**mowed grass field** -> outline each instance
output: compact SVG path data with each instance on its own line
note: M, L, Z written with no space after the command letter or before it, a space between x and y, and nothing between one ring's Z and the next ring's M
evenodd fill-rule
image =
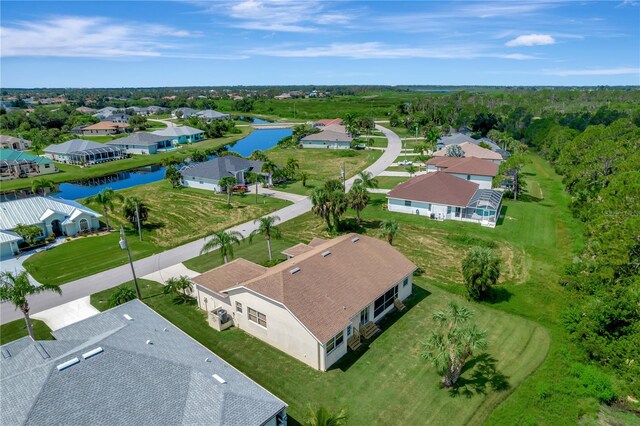
M543 328L529 321L482 306L469 304L460 298L455 299L473 310L478 325L487 330L490 344L488 351L476 357L463 374L458 392L453 394L439 387L439 378L435 370L420 357L421 342L433 328L432 312L446 307L452 298L450 294L419 279L404 313L392 313L380 324L383 332L368 345L349 355L327 372L319 372L238 329L217 332L206 324L205 313L192 304L176 304L171 295L161 294L161 284L144 283L142 290L145 295L144 302L181 329L289 404L290 424L298 424L306 415L309 405L322 405L333 411L346 406L349 413L349 424L358 425L381 424L480 424L490 411L527 377L544 359L550 338ZM92 303L99 309L104 309L110 291L92 295Z
M25 319L21 318L21 319L16 320L0 325L0 345L3 345L7 343L18 339L28 335ZM37 340L53 340L49 327L43 322L32 318L31 321L34 334ZM8 304L3 308L8 309L12 309L12 305Z
M118 203L115 211L108 214L112 228L119 228L120 224L125 224L131 251L136 260L203 237L209 233L230 227L256 218L286 206L289 202L269 197L260 196L257 205L254 196L232 196L232 209L226 209L226 195L220 195L209 191L187 188L173 189L167 181L159 181L150 184L133 187L117 192L125 196L138 196L150 209L149 218L143 229L143 242L139 241L137 233L130 224L126 224ZM81 237L65 243L50 250L38 253L30 257L25 263L25 267L38 281L56 284L60 284L125 264L128 260L126 254L118 246L119 236L117 231L106 235ZM101 206L89 203L86 205L102 213Z

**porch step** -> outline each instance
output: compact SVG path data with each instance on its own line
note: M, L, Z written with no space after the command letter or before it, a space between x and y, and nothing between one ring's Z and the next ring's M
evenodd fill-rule
M394 299L394 304L397 309L402 312L403 311L406 309L406 306L397 298Z
M368 340L369 339L376 334L381 331L377 325L372 321L370 321L365 325L361 327L360 333L364 338Z
M362 343L359 335L353 334L348 340L348 344L349 348L353 351L355 351L361 347Z

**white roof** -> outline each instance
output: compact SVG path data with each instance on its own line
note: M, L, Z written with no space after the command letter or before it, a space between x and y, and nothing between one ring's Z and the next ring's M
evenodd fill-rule
M187 126L179 126L177 127L168 127L164 129L152 132L151 133L156 135L173 137L199 134L205 131L201 130Z
M83 151L91 149L100 148L105 148L106 145L95 142L87 140L79 139L72 139L72 140L59 144L54 144L50 145L43 150L47 153L52 153L65 154L78 151Z
M15 241L19 241L23 239L20 235L12 231L0 231L0 243L6 243Z
M96 218L102 217L100 214L74 201L51 197L45 197L39 196L35 197L3 202L0 202L0 230L9 230L14 228L19 224L29 225L42 223L43 217L47 217L54 213L59 213L69 218L75 218L82 213L86 213Z

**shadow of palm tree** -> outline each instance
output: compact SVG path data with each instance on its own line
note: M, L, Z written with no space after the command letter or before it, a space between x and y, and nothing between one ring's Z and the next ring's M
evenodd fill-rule
M463 396L469 398L475 395L485 395L489 390L498 391L503 391L510 388L508 381L509 377L500 372L496 366L497 361L489 353L481 353L466 364L456 386L448 391L451 397L456 397Z

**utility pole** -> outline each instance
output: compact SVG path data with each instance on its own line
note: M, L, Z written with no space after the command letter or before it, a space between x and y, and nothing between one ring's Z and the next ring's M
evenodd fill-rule
M136 201L136 218L139 236L140 241L142 241L141 224L140 222L139 209L138 203Z
M341 175L343 182L343 189L346 194L346 173L345 164L343 160L341 171Z
M136 289L137 296L141 301L142 297L141 292L138 284L135 272L131 255L129 247L127 242L123 226L121 224L120 235L120 239L119 244L121 249L126 249L133 277L134 284Z

